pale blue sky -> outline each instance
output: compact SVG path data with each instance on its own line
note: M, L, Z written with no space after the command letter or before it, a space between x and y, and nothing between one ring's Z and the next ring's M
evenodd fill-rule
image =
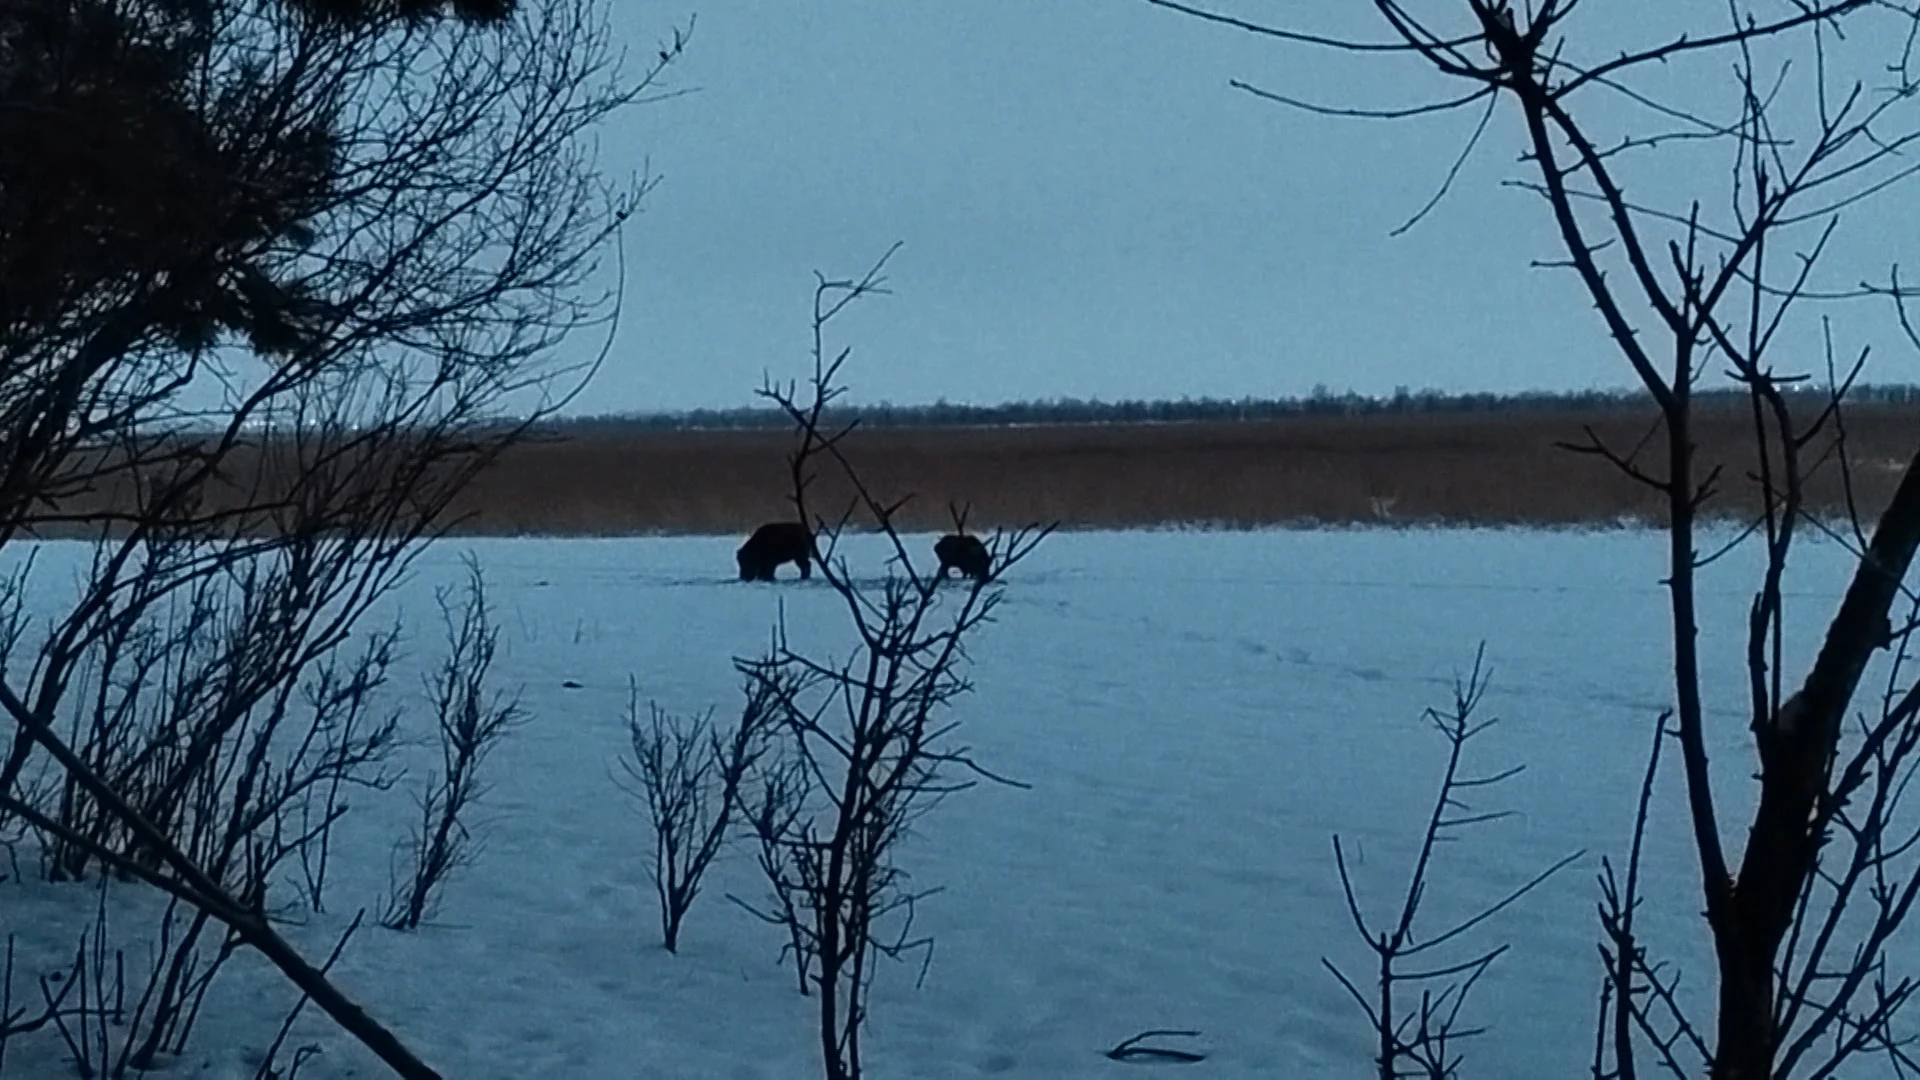
M1519 174L1520 131L1505 108L1442 208L1411 234L1387 234L1430 197L1478 116L1470 111L1397 124L1310 117L1228 88L1235 77L1318 100L1405 104L1450 88L1416 64L1324 55L1212 27L1135 0L681 0L615 0L616 29L641 58L693 12L698 27L671 84L698 92L628 113L603 139L609 165L636 168L644 155L664 179L630 235L626 319L606 367L576 411L639 411L748 404L764 370L798 375L805 361L812 270L853 274L900 239L890 274L896 295L872 301L841 325L855 351L848 376L858 400L991 402L1025 397L1293 396L1320 384L1384 394L1399 384L1457 390L1625 386L1628 376L1570 275L1528 266L1558 254L1543 203L1499 181ZM1868 228L1867 263L1842 269L1854 281L1918 239L1907 193ZM1639 35L1646 11L1724 11L1724 5L1615 0L1585 9L1623 22L1592 27L1603 52ZM1379 36L1365 5L1321 0L1247 0L1238 12L1297 22L1342 11L1368 36ZM1659 76L1709 106L1727 101L1724 57L1700 71ZM1725 191L1724 170L1692 163L1654 177L1713 199ZM1911 378L1916 365L1905 356L1880 369L1882 381Z

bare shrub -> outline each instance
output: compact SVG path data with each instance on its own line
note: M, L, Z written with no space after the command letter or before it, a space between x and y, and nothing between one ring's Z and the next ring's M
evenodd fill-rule
M1510 947L1504 944L1460 958L1449 958L1439 950L1460 940L1584 854L1578 851L1561 859L1496 902L1437 932L1416 931L1415 923L1423 905L1439 846L1459 839L1463 830L1497 821L1510 812L1477 810L1466 798L1521 773L1523 765L1484 775L1469 775L1463 770L1466 745L1499 721L1475 719L1488 685L1482 644L1468 677L1456 681L1450 710L1426 710L1424 717L1449 746L1440 785L1398 908L1389 926L1372 927L1362 912L1340 838L1336 833L1332 846L1342 888L1355 929L1375 958L1370 997L1341 967L1323 957L1322 962L1363 1012L1376 1038L1376 1075L1382 1080L1411 1076L1440 1080L1458 1075L1460 1043L1485 1029L1461 1025L1461 1014L1476 983Z
M363 768L348 769L355 747L370 758L378 750L384 760L385 748L396 739L400 711L391 708L375 712L376 694L385 687L399 632L399 626L371 635L363 656L351 665L323 661L309 681L303 697L314 721L309 730L327 749L324 759L333 763L302 788L296 834L302 898L316 914L324 911L334 823L351 808L345 797L350 786L361 786L381 790L391 789L398 776L384 772L368 775Z
M858 281L817 278L813 311L813 373L805 394L770 384L761 393L794 419L798 444L788 458L798 518L815 526L822 577L848 615L859 643L845 660L818 659L792 647L783 622L767 655L736 662L751 684L763 691L784 750L760 784L761 802L752 811L774 902L757 910L763 919L785 926L802 977L818 991L823 1062L828 1080L852 1080L862 1075L861 1033L869 1008L867 993L875 963L932 944L912 931L914 905L930 892L912 889L894 854L916 820L946 795L971 787L979 777L1005 781L980 768L953 738L957 728L946 711L966 690L963 642L989 620L1001 594L992 587L1050 531L1037 528L994 537L994 574L970 582L964 592L942 590L937 575L917 569L892 519L904 500L884 501L861 483L840 448L854 424L824 426L828 406L844 392L835 380L848 351L828 360L824 330L851 303L878 291L890 251ZM854 581L838 549L841 535L857 514L890 545L889 574L877 589ZM829 463L856 492L856 499L834 520L811 512L807 497L819 462Z
M469 826L470 811L487 790L478 777L479 770L498 742L527 719L517 698L489 688L500 632L491 619L483 575L478 564L469 557L463 602L456 613L449 589L435 591L447 634L447 652L427 682L431 713L436 718L441 771L429 774L417 799L420 823L404 847L406 868L397 877L381 921L390 929L413 930L434 910L449 878L478 853Z
M30 1L0 10L2 109L0 171L0 553L19 553L48 531L88 538L94 556L35 641L0 656L0 714L13 729L0 748L0 815L42 840L51 875L134 877L178 902L161 927L161 971L127 1063L182 1045L209 976L237 948L256 950L313 1003L402 1077L438 1075L275 929L268 895L304 856L306 902L322 904L328 832L353 784L378 782L390 723L371 703L387 662L378 634L351 656L357 626L449 524L452 501L474 475L554 408L593 364L555 364L551 351L576 331L606 326L619 307L600 260L647 186L608 180L595 163L591 135L598 122L640 99L682 48L679 34L637 78L622 73L598 0L408 5L156 0L77 4Z
M229 932L213 960L202 967L187 963L188 1003L168 1005L164 996L172 986L181 953L171 942L184 914L182 901L171 897L160 921L157 948L145 950L149 962L141 970L137 951L130 966L127 949L114 945L109 913L110 876L97 881L95 911L91 924L81 932L70 963L36 977L37 1004L16 1006L14 937L9 935L4 969L0 969L0 1075L5 1075L6 1051L14 1037L42 1030L56 1034L76 1075L85 1079L142 1076L165 1065L160 1055L178 1055L182 1051L218 969L242 943ZM255 1080L290 1080L318 1048L302 1047L284 1072L275 1068L287 1032L308 1000L303 994L290 1012L255 1072ZM321 970L330 971L361 922L357 916L343 933Z
M1541 196L1560 249L1549 265L1573 273L1642 394L1648 420L1637 441L1588 435L1566 445L1644 486L1657 500L1666 537L1673 708L1654 722L1655 735L1623 877L1609 861L1602 879L1603 999L1592 1076L1633 1078L1646 1060L1671 1073L1734 1080L1854 1073L1876 1054L1894 1074L1913 1072L1911 1002L1920 977L1903 970L1895 944L1920 893L1920 852L1901 804L1920 754L1920 692L1907 665L1907 628L1888 624L1920 543L1920 456L1908 445L1899 482L1874 509L1859 502L1847 409L1870 349L1843 345L1833 312L1891 311L1882 333L1920 349L1902 274L1855 266L1829 270L1842 237L1916 174L1910 153L1920 138L1919 4L1886 0L1673 7L1671 23L1617 20L1626 41L1597 42L1576 0L1458 0L1415 15L1393 0L1373 4L1385 41L1240 20L1176 0L1150 2L1298 46L1414 61L1454 83L1459 93L1393 109L1324 105L1238 83L1275 103L1350 116L1405 119L1465 108L1483 110L1459 162L1475 150L1503 105L1518 124L1526 173L1516 184ZM1633 913L1649 900L1639 864L1662 742L1671 737L1684 781L1686 823L1713 950L1713 1017L1696 1016L1673 990L1677 974L1637 929ZM1723 823L1727 790L1712 777L1708 750L1725 741L1709 729L1697 602L1703 569L1743 543L1762 549L1744 632L1745 730L1759 791L1744 830ZM1801 538L1811 530L1848 549L1853 569L1811 661L1796 678L1786 625ZM1744 403L1753 468L1742 476L1702 457L1696 435L1704 388L1716 372ZM1757 506L1730 545L1702 550L1701 521L1741 495ZM1895 645L1883 695L1854 722L1855 698L1882 648ZM1727 75L1720 105L1680 96L1695 63ZM1809 499L1816 480L1844 493L1842 514L1822 513ZM1457 163L1405 228L1432 214L1461 172ZM1603 100L1638 105L1622 129ZM1677 180L1688 188L1669 201L1659 195ZM1701 194L1698 177L1726 187Z
M755 772L753 789L742 793L740 812L756 843L756 863L769 887L769 903L755 904L730 893L727 899L761 920L781 928L786 936L779 957L794 964L799 994L809 997L815 954L808 897L795 871L791 854L811 778L802 763L777 750ZM791 678L791 673L766 666L759 674L772 678Z
M766 753L771 695L763 685L749 685L741 719L725 733L711 723L712 712L692 717L677 717L648 701L646 721L641 719L638 686L631 684L628 713L629 753L619 760L631 784L626 790L645 806L654 840L650 877L659 903L663 947L676 953L681 925L700 889L707 868L722 849L742 802L742 786Z
M395 777L384 765L394 742L395 722L365 719L392 660L393 633L373 634L358 654L343 653L337 610L290 605L288 591L355 567L361 557L351 545L288 541L239 562L223 541L155 537L120 568L135 598L175 567L197 563L220 568L179 587L166 604L105 604L75 641L68 741L91 774L107 778L158 836L142 835L70 769L58 777L46 815L23 814L40 829L47 876L54 881L85 879L95 868L119 880L162 872L162 844L188 858L241 910L263 919L274 913L268 891L289 861L318 859L345 807L340 792L350 787L385 789ZM154 938L155 969L123 1023L126 1041L108 1071L146 1069L184 1050L205 994L242 941L207 909L175 895L160 915ZM105 948L105 914L94 929L95 948ZM308 902L318 903L324 886L308 889ZM96 581L111 572L95 564Z
M359 551L309 537L239 563L221 563L227 552L221 542L182 543L157 537L126 567L128 588L137 594L179 564L202 560L225 571L197 576L161 604L102 605L76 642L69 740L90 770L111 779L165 838L225 881L238 897L258 895L261 908L270 873L287 857L317 858L342 810L339 793L349 785L384 789L394 778L383 766L395 737L394 718L368 723L366 715L388 677L397 631L372 634L359 655L343 655L338 612L289 604L289 592L338 573L364 569ZM71 774L60 784L55 819L62 831L48 834L46 848L53 880L83 879L92 863L131 876L114 858L156 868L159 854ZM270 675L291 669L302 677L276 680Z

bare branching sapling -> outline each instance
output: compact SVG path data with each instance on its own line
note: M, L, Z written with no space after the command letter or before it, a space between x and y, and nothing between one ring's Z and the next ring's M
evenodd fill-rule
M821 575L851 622L857 644L844 660L820 659L792 646L783 623L767 655L737 662L753 686L763 688L782 749L769 757L759 807L750 807L775 902L759 914L785 927L803 982L810 980L818 1004L823 1062L828 1080L852 1080L862 1075L861 1039L874 964L932 944L912 932L914 906L930 892L914 889L895 858L899 842L917 820L943 798L992 776L973 761L947 711L967 690L964 643L989 620L999 600L999 577L1026 557L1049 530L1035 527L995 536L995 572L958 593L940 589L938 576L918 568L893 520L904 499L889 501L867 487L843 451L856 424L833 415L829 407L844 392L836 380L848 350L828 359L825 328L848 304L883 290L884 257L860 280L817 279L814 301L812 375L804 391L769 384L762 393L794 419L797 444L789 459L795 509L819 537ZM844 532L856 518L888 545L888 573L878 586L856 582L839 547ZM833 468L855 496L833 519L817 513L807 499L818 467Z
M418 798L419 824L404 850L405 870L398 875L381 922L390 929L413 930L433 911L448 879L477 855L470 815L487 790L479 778L480 769L501 740L528 719L517 697L491 687L500 630L493 622L480 567L469 558L463 601L456 610L449 589L436 594L447 631L447 653L427 683L431 711L436 720L441 759L439 772L429 774Z
M779 957L794 964L799 994L809 997L814 960L809 899L795 871L791 850L811 779L805 766L791 755L774 752L754 772L751 786L742 790L738 812L756 844L756 863L769 887L769 901L761 905L728 893L728 900L763 921L782 929L786 933ZM762 675L792 681L792 673L766 668Z
M649 873L659 903L663 947L676 953L684 917L700 891L706 870L721 850L744 803L743 787L767 750L770 703L766 688L750 684L740 720L730 731L721 731L711 723L711 713L692 717L676 717L649 700L646 719L641 719L638 684L631 686L628 713L629 753L620 759L628 793L645 806L654 843Z
M1451 709L1443 712L1429 708L1423 716L1447 743L1448 753L1440 784L1398 909L1390 926L1371 927L1362 912L1340 837L1333 837L1334 856L1350 917L1374 958L1370 995L1352 976L1328 959L1321 960L1366 1016L1376 1042L1376 1076L1383 1080L1414 1075L1436 1080L1457 1076L1461 1057L1459 1044L1486 1029L1461 1023L1467 999L1482 976L1510 947L1504 944L1459 958L1446 956L1443 950L1509 907L1584 854L1579 851L1562 858L1496 902L1438 932L1417 933L1415 923L1425 901L1439 845L1459 839L1464 830L1500 820L1511 812L1477 810L1467 799L1520 773L1524 765L1485 775L1468 775L1464 770L1466 746L1499 721L1475 719L1488 685L1483 643L1467 678L1456 681Z

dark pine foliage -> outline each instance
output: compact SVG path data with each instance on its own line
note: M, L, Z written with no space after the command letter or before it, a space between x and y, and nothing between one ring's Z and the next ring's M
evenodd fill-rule
M307 295L287 265L311 239L312 218L333 198L336 160L333 110L304 102L304 115L290 118L279 74L244 64L209 65L221 28L245 12L231 0L0 0L0 204L0 332L6 342L101 339L103 353L152 337L191 352L237 334L264 355L293 353L304 339L303 326L326 315L325 298ZM512 14L514 0L282 0L302 24L303 48L323 50L327 34L363 33L385 21L447 17L494 23Z

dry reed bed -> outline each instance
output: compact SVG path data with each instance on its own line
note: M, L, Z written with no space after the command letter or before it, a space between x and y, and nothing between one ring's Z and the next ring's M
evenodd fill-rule
M1646 439L1641 465L1656 473L1664 467L1664 433L1648 439L1650 414L1611 409L1306 417L1262 421L971 428L904 427L859 429L844 444L850 460L883 499L914 494L900 520L910 529L945 529L949 502L971 504L973 528L1056 520L1069 528L1134 528L1191 525L1239 527L1318 523L1580 526L1664 520L1662 499L1599 458L1572 453L1555 443L1584 441L1586 426L1623 451ZM480 474L454 504L459 533L478 535L740 534L765 521L790 517L787 432L775 430L663 431L598 424L516 445ZM1920 406L1871 405L1849 411L1845 433L1853 460L1852 501L1870 516L1888 499L1920 432ZM1723 465L1722 493L1707 509L1712 516L1750 516L1758 505L1751 413L1720 406L1696 415L1695 442L1705 463ZM228 481L208 491L205 508L265 496L287 455L243 448L222 469ZM1809 503L1828 514L1844 512L1850 498L1832 459L1815 476ZM129 507L131 487L123 482L65 502L64 512L87 514ZM846 485L826 474L812 491L813 511L833 515L852 502ZM1807 449L1814 457L1831 451L1831 437Z
M1563 526L1663 520L1661 499L1597 457L1574 454L1554 444L1584 441L1587 424L1612 445L1629 449L1648 434L1650 414L1615 410L1315 417L1250 422L965 428L863 428L848 439L847 455L882 497L915 494L902 519L912 528L945 528L948 501L972 504L970 524L985 527L1056 519L1071 528L1130 528L1196 524L1241 527L1296 523L1424 523ZM460 502L467 533L597 535L649 532L731 534L788 515L787 434L779 431L626 432L604 426L576 436L516 447L481 476ZM1853 499L1867 514L1877 512L1899 480L1895 465L1912 455L1920 408L1862 405L1847 414L1846 440L1854 460ZM1751 414L1724 408L1700 413L1694 439L1705 462L1723 465L1722 494L1708 509L1720 515L1750 515L1759 504ZM1810 502L1825 512L1843 511L1849 502L1839 467L1831 462L1817 474ZM813 495L815 512L833 513L848 503L847 489L822 478ZM1648 441L1643 463L1657 471L1664 463L1663 433ZM1822 439L1808 453L1821 454L1832 442Z

